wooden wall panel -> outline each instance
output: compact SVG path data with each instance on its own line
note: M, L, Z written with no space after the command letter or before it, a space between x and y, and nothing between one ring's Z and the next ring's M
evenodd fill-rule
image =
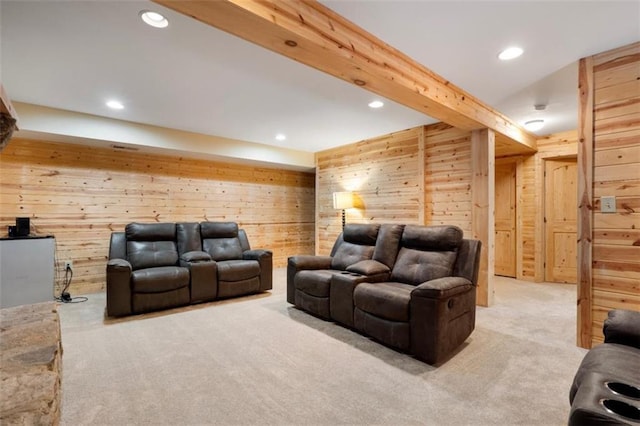
M590 339L585 339L584 347L602 342L602 323L610 309L621 308L640 311L640 235L638 230L640 226L640 94L638 83L640 79L640 41L627 46L583 59L592 62L591 75L584 77L593 80L593 105L582 106L581 115L592 118L588 124L593 130L593 148L587 161L591 161L594 167L585 169L586 179L593 182L591 205L594 209L591 217L592 262L582 274L588 279L584 291L588 291L591 297L590 314L581 326L591 333ZM600 201L602 196L616 196L616 213L600 213Z
M421 159L423 155L423 127L418 127L349 145L316 153L316 238L316 253L327 256L341 230L341 212L332 208L332 192L343 191L353 191L361 204L360 208L346 210L346 223L407 223L418 224L423 222L423 213L422 206L424 202Z
M73 260L74 274L71 293L85 293L103 290L105 285L105 271L110 232L122 230L128 222L235 221L247 231L252 247L272 249L274 253L274 266L285 266L288 256L296 254L310 254L314 252L314 174L183 158L65 144L14 139L0 155L0 224L3 228L15 222L15 216L30 216L35 233L56 235L58 276L61 280L61 261Z
M471 132L454 128L442 123L425 126L425 153L424 162L425 202L424 209L425 225L438 225L447 224L459 226L464 232L467 238L471 238L472 232L472 193Z

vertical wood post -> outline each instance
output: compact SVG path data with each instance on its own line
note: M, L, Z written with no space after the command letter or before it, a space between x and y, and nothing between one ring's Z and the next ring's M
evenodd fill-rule
M426 211L425 180L425 163L427 160L425 157L425 140L426 126L421 126L418 136L418 170L419 180L418 203L419 208L418 211L418 224L422 225L426 225Z
M478 277L477 304L483 306L491 306L494 302L494 292L492 280L494 272L494 252L495 246L494 242L495 232L494 206L495 202L495 134L493 130L486 129L472 131L471 140L472 170L472 238L482 241L482 247L479 276Z
M594 100L593 95L593 57L589 57L579 60L579 100L578 145L578 212L577 235L578 252L577 320L577 345L584 348L590 348L592 343L592 245L593 223L593 177L594 146L593 113Z

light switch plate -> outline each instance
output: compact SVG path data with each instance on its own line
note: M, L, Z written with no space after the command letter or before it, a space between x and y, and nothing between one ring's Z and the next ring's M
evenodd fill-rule
M602 196L600 202L600 211L603 213L615 213L616 211L616 201L615 196Z

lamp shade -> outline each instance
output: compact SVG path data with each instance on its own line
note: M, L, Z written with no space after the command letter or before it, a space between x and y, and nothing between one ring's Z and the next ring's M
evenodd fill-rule
M333 192L333 205L334 209L343 209L354 208L353 192Z

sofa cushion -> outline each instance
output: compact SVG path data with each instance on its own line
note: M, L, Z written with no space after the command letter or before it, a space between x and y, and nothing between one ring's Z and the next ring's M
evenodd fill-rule
M178 254L175 241L127 241L127 256L133 270L156 267L167 266L173 266L177 264L178 260Z
M460 228L453 226L426 226L407 225L404 229L401 240L401 247L391 274L391 280L416 285L438 278L451 276L457 256L457 249L461 246L463 234Z
M368 260L372 258L374 246L360 245L344 241L338 248L331 262L331 269L345 270L349 266L363 260Z
M297 273L294 280L295 289L299 290L307 294L317 297L328 297L330 292L330 287L331 279L334 274L339 273L339 271L331 270L304 270Z
M401 247L399 254L391 274L391 280L405 283L415 285L438 278L446 277L451 275L456 258L457 253L453 251L425 251Z
M405 226L398 224L385 224L380 227L378 240L376 242L375 249L373 255L373 259L386 265L391 270L395 264L403 231Z
M411 296L411 292L414 288L414 286L402 283L394 282L386 282L382 283L361 283L355 288L354 295L354 306L365 312L387 320L409 322L409 307Z
M199 223L177 223L176 225L177 245L178 251L181 255L188 252L198 251L202 250L200 227Z
M175 290L189 285L189 272L187 268L172 266L164 266L145 269L133 270L131 278L132 291L138 293L154 293L165 292Z
M371 224L347 224L344 229L343 232L338 240L339 242L332 252L331 269L345 270L349 266L359 261L371 259L373 254L380 226Z
M241 281L256 277L260 275L260 267L258 261L252 260L228 260L226 261L221 261L217 262L218 279L221 281Z
M216 261L235 260L242 258L242 250L239 238L235 237L233 238L219 238L203 239L203 250L210 254L211 258Z

